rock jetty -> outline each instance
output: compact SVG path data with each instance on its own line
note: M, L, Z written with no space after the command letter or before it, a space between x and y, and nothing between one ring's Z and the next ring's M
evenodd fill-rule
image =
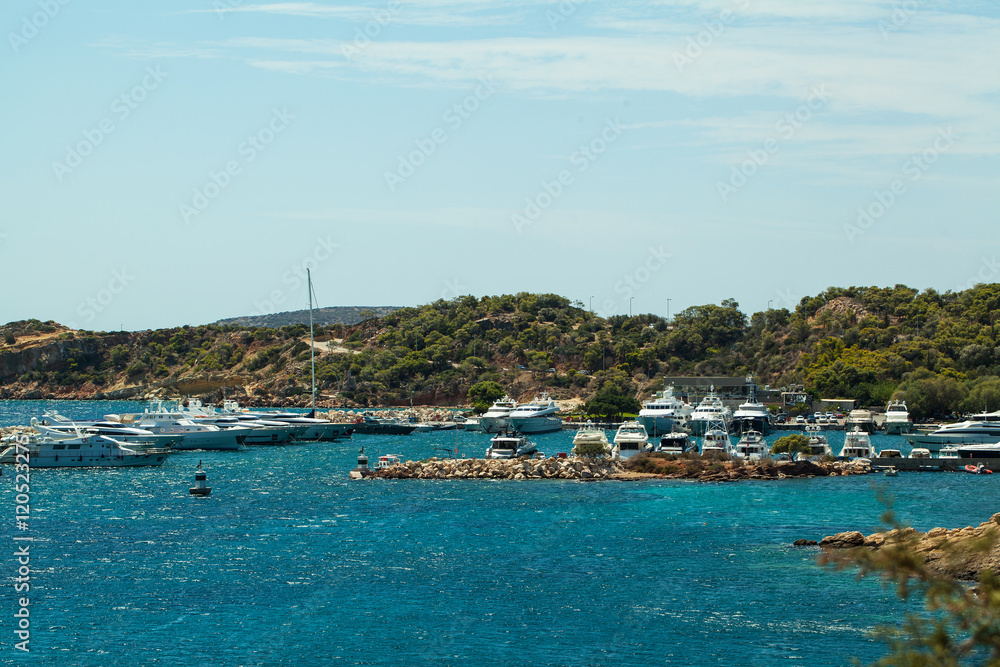
M925 533L909 528L903 528L866 535L858 531L848 531L825 537L819 542L819 546L826 549L842 549L864 547L877 550L889 546L909 543L917 554L922 555L928 567L960 580L976 580L983 571L988 569L1000 573L1000 513L996 513L989 520L978 525L952 529L937 527Z
M842 476L867 473L870 469L866 466L842 462L774 462L770 460L750 463L739 461L723 462L699 458L664 461L664 465L648 466L633 459L621 460L570 457L564 458L500 460L480 459L446 459L432 458L425 461L409 461L374 471L373 477L388 479L488 479L511 480L547 479L596 480L682 479L710 482L780 479L797 477Z

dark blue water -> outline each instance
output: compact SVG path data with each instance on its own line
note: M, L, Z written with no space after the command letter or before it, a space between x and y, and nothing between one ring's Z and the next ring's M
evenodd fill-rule
M870 662L883 654L883 645L867 636L874 625L898 622L907 610L888 589L816 566L816 550L792 548L790 542L848 529L875 530L881 510L875 489L889 487L901 518L922 529L980 523L993 512L983 500L997 494L1000 478L944 473L720 484L663 481L628 483L347 480L358 449L424 459L443 446L482 456L488 436L462 431L400 437L358 436L345 443L175 454L160 469L34 470L31 483L31 545L31 654L12 650L16 596L10 584L0 593L0 664L105 665L411 665L650 665L846 665L851 655ZM1 570L10 582L15 574L12 470L8 465L0 480ZM139 403L60 403L60 411L81 418L142 408ZM46 407L46 402L0 402L0 425L23 423ZM200 500L187 494L199 459L207 470L213 495ZM545 452L569 450L571 432L537 437Z

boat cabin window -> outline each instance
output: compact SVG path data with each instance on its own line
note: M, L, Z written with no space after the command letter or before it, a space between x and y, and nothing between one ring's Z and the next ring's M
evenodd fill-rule
M638 443L632 442L627 442L620 445L620 450L626 450L630 451L634 450L637 451L639 447Z
M79 449L81 445L77 444L72 444L74 445L68 445L68 448L72 450L75 449Z
M53 445L53 449L56 450L61 450L65 449L65 445Z

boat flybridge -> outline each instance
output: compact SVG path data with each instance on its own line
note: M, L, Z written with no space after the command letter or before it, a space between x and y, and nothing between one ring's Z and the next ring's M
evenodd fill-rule
M912 428L913 424L909 416L905 402L901 400L894 400L887 405L883 427L886 434L895 435L900 435L905 433L909 433Z
M505 394L501 399L493 403L491 407L479 418L480 430L487 433L498 433L504 430L508 425L508 419L512 411L517 407L517 403Z
M645 427L649 435L654 436L672 432L675 426L680 427L686 424L693 411L692 406L675 396L673 385L666 385L663 391L655 393L652 399L644 403L638 414L637 421Z
M721 422L727 434L732 420L732 411L724 405L712 385L709 392L693 412L688 423L694 435L704 435L709 429L711 424Z
M612 458L625 459L632 457L640 452L652 450L645 427L637 421L626 421L620 425L614 439L614 445L612 449Z
M562 429L562 420L554 415L560 410L556 403L546 393L542 393L541 399L537 397L529 403L521 405L510 412L509 419L509 426L520 433L527 434L537 434L558 431Z

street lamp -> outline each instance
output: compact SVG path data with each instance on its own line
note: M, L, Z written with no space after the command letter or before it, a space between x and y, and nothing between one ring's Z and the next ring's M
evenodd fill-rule
M593 297L594 299L593 295L590 296L589 307L590 305L589 310L592 315L593 314L592 303Z
M629 298L629 316L631 319L632 315L632 300L634 299L634 295Z
M666 318L668 325L669 323L669 310L671 298L667 298L666 301L667 308L666 309Z

